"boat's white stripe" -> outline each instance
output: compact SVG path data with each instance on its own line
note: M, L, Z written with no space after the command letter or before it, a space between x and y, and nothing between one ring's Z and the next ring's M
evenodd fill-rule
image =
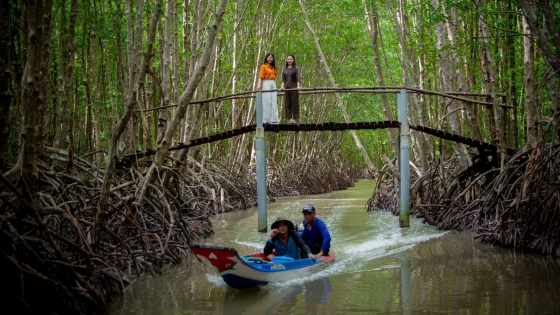
M304 277L321 271L331 263L331 260L322 264L317 264L309 266L305 266L297 269L272 271L259 271L248 266L235 257L234 261L237 263L233 269L227 270L221 273L222 275L232 274L249 279L260 281L272 282L281 281L286 281L300 277Z

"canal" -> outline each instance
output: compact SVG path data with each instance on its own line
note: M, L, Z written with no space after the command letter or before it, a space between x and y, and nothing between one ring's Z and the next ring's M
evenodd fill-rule
M215 270L194 259L188 259L182 265L166 268L161 276L143 276L128 287L125 295L116 298L109 306L108 314L389 314L560 314L558 298L560 291L560 260L552 257L520 253L475 241L471 232L440 231L411 217L410 228L402 229L398 227L398 217L385 212L366 212L365 204L371 193L374 181L360 180L350 189L325 194L278 198L276 202L268 205L268 226L280 215L301 224L301 208L309 202L315 206L318 217L325 221L333 238L331 252L336 255L336 262L323 272L312 276L252 289L238 290L228 287ZM258 219L257 208L250 209L217 215L212 218L215 234L199 243L237 248L240 254L261 251L268 236L257 231Z

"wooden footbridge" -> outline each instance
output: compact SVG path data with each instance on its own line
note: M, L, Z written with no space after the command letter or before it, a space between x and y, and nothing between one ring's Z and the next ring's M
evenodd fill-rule
M379 129L400 128L400 121L374 121L372 122L363 122L341 123L330 122L319 124L274 124L276 125L266 124L263 125L264 131L273 132L299 132L322 131L372 130ZM185 143L178 143L170 147L169 151L183 150L192 147L236 137L248 133L256 132L256 124L243 126L243 127L212 135L191 140ZM432 135L439 138L463 144L484 150L497 151L497 147L493 144L476 140L455 134L419 125L409 125L410 129ZM149 149L125 155L124 159L129 163L135 159L150 156L155 154L157 150ZM516 150L508 149L508 154L511 155L515 154Z
M398 121L384 121L362 122L340 123L330 122L318 124L262 124L262 94L267 92L247 92L239 94L257 94L253 96L244 97L256 97L256 124L250 125L201 138L190 140L185 143L178 143L170 147L168 151L181 150L200 145L219 141L252 132L256 133L257 186L258 218L258 231L267 232L266 163L266 147L264 139L264 132L298 132L321 131L369 130L393 128L398 128L400 133L399 138L399 170L401 174L399 188L399 206L400 210L399 221L401 227L409 227L410 181L409 150L410 146L410 129L432 135L443 139L489 151L497 151L497 147L493 144L476 140L466 137L423 126L408 124L407 103L406 99L408 90L414 93L422 93L457 99L464 102L477 103L484 106L492 106L492 102L476 101L449 93L440 93L407 88L385 87L369 87L371 88L337 89L321 88L319 93L346 92L371 93L373 92L398 94ZM156 154L156 150L149 149L125 155L121 162L130 165L135 165L134 160ZM229 96L207 100L190 102L194 104L200 104L231 99L235 97ZM507 153L513 155L516 150L508 149ZM504 109L512 106L500 104ZM462 96L470 93L463 93Z

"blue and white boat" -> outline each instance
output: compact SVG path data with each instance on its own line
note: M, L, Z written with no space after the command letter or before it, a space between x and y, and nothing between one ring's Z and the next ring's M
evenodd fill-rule
M267 284L271 282L280 282L308 276L321 271L334 262L336 256L330 255L319 259L306 258L297 260L289 257L281 256L276 256L271 262L266 260L264 253L257 253L248 255L240 256L235 248L195 244L191 244L190 247L193 252L200 261L207 265L216 267L224 280L230 286L237 289L243 289Z

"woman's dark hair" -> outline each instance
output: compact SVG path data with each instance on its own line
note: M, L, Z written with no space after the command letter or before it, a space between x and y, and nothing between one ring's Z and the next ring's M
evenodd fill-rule
M272 56L274 60L273 61L270 65L275 69L276 68L275 65L275 58L273 54L271 53L267 53L264 59L264 60L263 64L267 64L268 63L267 60L268 56Z
M287 55L286 58L286 61L287 59L288 57L292 57L293 59L293 67L297 66L296 65L296 60L294 56L292 55ZM287 61L286 62L286 67L288 67L288 65Z
M288 57L292 57L293 59L292 69L291 74L291 80L292 82L296 82L297 80L297 74L295 70L296 66L296 60L294 56L292 55L287 55L286 57L286 61ZM286 69L289 66L287 60L286 62Z

